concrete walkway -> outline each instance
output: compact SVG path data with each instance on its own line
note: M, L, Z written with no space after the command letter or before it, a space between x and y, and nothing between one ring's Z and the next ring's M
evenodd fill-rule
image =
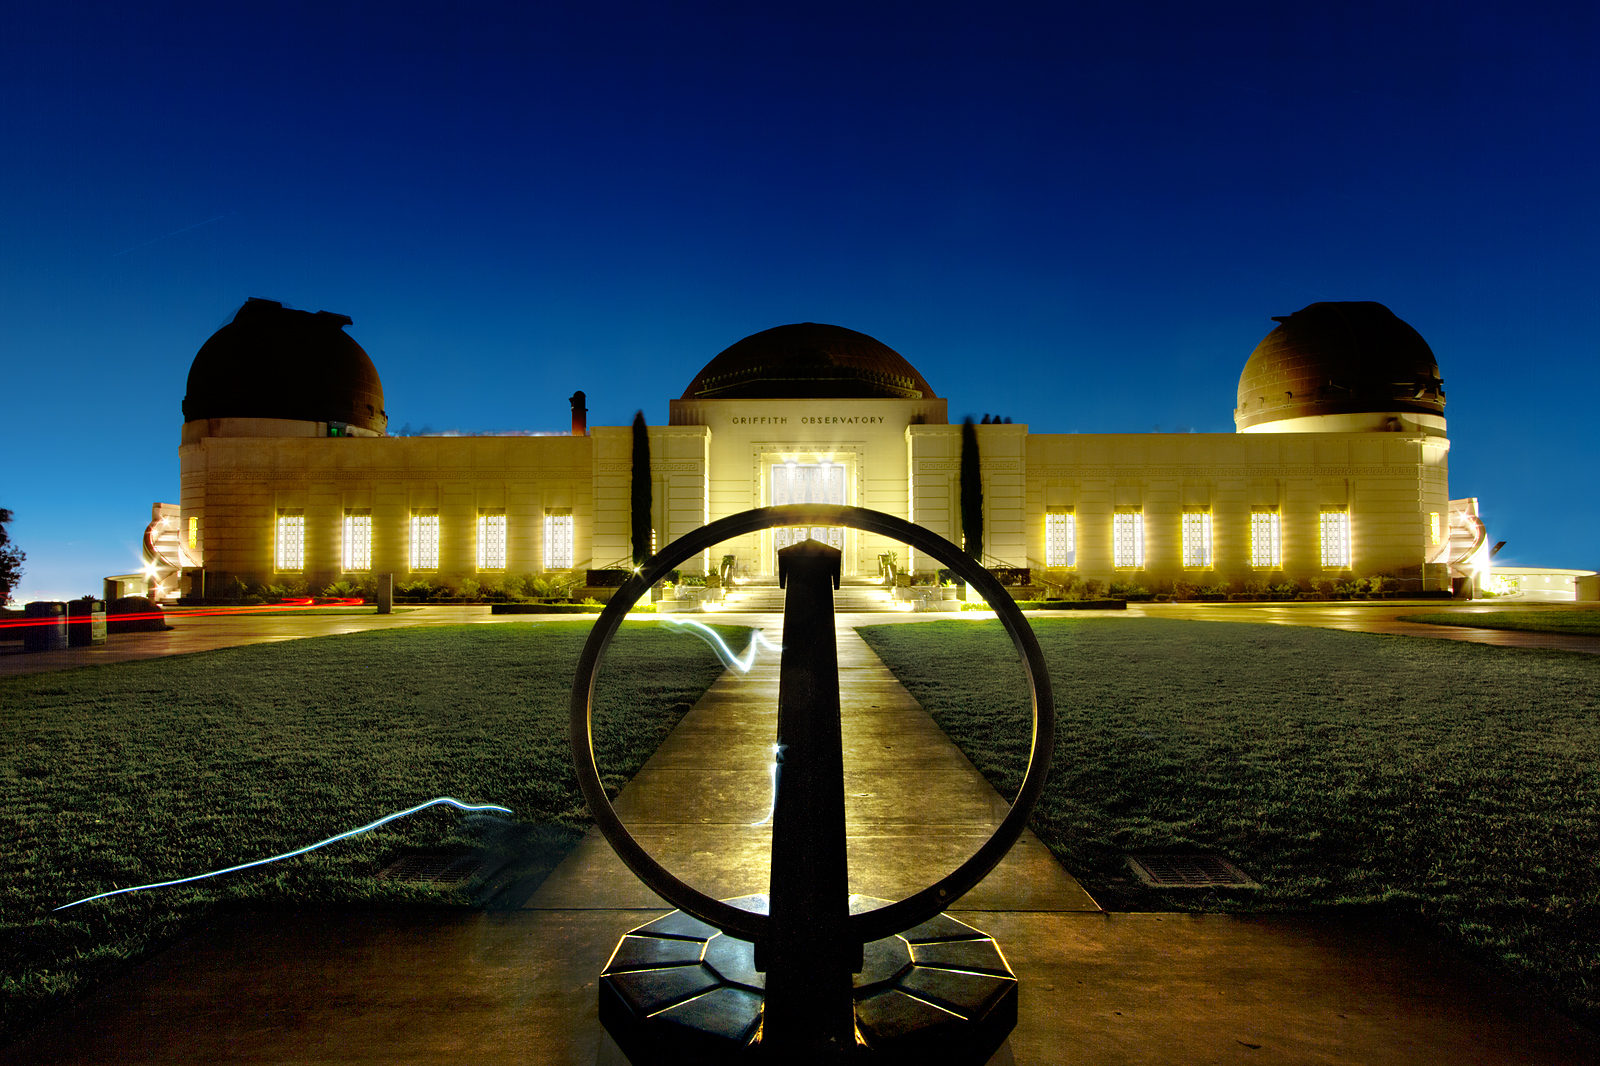
M298 612L292 609L272 612L169 613L170 632L113 635L105 645L46 652L24 652L19 641L0 641L0 677L47 672L237 646L396 627L529 621L542 616L492 615L488 606L399 606L395 614L380 616L361 609L339 614ZM1543 648L1600 654L1600 637L1429 625L1400 621L1402 615L1441 612L1466 614L1528 607L1526 602L1501 600L1464 603L1454 601L1297 603L1133 604L1124 612L1073 612L1071 617L1110 619L1157 617L1307 626L1461 641L1505 647ZM990 617L982 612L914 614L892 613L866 615L864 624ZM768 625L775 615L730 613L696 617L744 625ZM1538 605L1540 610L1593 610L1593 604ZM1034 612L1041 617L1056 617L1060 612Z
M583 841L534 894L513 909L485 912L406 908L315 908L235 914L164 952L58 1018L0 1058L5 1063L505 1063L618 1064L623 1060L597 1023L595 979L621 934L664 910L596 837ZM1380 920L1102 913L1030 834L991 877L952 911L997 938L1020 979L1020 1024L993 1064L1114 1063L1600 1063L1597 1038L1398 923ZM953 866L989 832L1004 804L857 637L851 627L886 620L875 615L839 618L852 888L896 899ZM709 894L729 896L765 889L767 828L760 825L771 797L768 758L775 721L776 659L768 657L749 673L722 677L620 796L617 805L639 839L671 868Z

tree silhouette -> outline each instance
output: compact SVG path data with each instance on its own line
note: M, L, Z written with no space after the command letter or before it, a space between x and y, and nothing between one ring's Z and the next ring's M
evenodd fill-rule
M631 526L632 556L635 566L642 563L652 555L652 497L650 452L647 428L642 410L633 419L631 490Z
M24 572L21 565L26 554L12 546L5 525L14 519L13 513L8 509L0 508L0 606L10 602L12 591L17 587Z
M981 483L980 459L976 432L972 417L968 416L964 419L962 430L960 464L960 518L964 549L970 557L981 562L983 557L983 499Z

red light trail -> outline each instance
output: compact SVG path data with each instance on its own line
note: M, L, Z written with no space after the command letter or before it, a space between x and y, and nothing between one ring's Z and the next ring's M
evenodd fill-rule
M310 597L288 601L277 605L253 605L234 607L179 608L146 612L106 615L106 621L135 621L192 617L289 612L315 607L352 607L365 605L366 601L360 597L333 598L319 604ZM60 624L60 616L54 617L20 619L0 621L0 629L9 629ZM68 625L88 624L93 620L89 614L67 615Z

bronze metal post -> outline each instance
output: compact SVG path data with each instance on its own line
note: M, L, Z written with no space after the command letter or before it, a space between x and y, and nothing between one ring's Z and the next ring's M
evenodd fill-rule
M770 881L770 937L757 946L756 968L767 971L761 1042L765 1056L776 1062L813 1063L841 1062L854 1055L856 1047L852 975L861 968L862 944L851 936L837 650L834 629L833 594L841 575L841 552L813 539L779 551L779 582L786 590L776 746L777 765Z

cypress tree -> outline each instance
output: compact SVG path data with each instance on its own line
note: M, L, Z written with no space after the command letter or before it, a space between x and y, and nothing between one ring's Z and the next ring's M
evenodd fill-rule
M652 508L651 467L648 434L643 412L639 410L633 421L631 487L631 533L633 562L638 566L651 556Z
M965 551L972 558L981 562L983 557L983 500L981 482L980 460L976 430L971 415L964 419L962 428L960 466L960 517Z

